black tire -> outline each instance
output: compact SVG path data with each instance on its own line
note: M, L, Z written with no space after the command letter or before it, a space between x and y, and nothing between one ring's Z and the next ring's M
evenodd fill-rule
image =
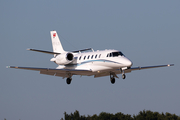
M111 83L114 84L115 82L115 78L111 78Z
M126 75L124 74L122 74L122 79L125 79L126 77Z
M69 85L70 84L72 79L71 78L67 78L66 81L67 84Z

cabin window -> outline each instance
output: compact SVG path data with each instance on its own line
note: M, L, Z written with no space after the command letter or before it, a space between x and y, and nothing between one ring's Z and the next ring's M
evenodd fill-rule
M79 60L81 60L81 56L80 55Z
M101 53L99 56L100 59L101 55Z
M90 55L86 58L89 59Z
M93 56L92 54L91 59L93 59L94 54Z
M97 55L94 57L97 58Z
M84 56L84 61L86 57L87 56Z

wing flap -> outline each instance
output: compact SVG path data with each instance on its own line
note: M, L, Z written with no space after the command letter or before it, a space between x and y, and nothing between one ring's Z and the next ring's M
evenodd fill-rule
M52 75L53 77L55 74L55 72L42 71L40 71L40 74Z

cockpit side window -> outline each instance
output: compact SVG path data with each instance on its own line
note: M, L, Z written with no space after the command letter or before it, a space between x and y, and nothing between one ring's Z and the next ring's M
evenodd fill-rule
M106 57L109 57L109 55L108 53Z
M110 53L109 57L112 57L112 53Z

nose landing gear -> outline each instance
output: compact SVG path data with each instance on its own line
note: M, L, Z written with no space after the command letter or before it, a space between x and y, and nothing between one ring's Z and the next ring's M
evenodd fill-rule
M122 74L122 79L125 79L126 77L126 76L123 69L121 68L120 70Z
M123 72L122 77L123 80L124 78L125 80L126 76Z

